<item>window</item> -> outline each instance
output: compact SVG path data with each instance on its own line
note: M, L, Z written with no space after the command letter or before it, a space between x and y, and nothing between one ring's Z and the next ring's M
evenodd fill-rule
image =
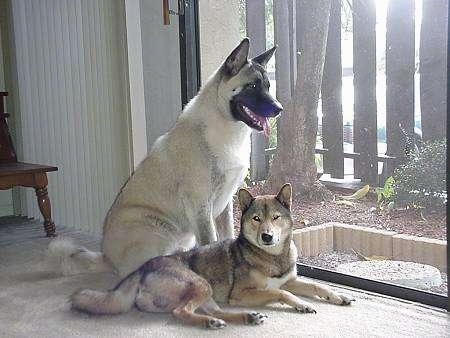
M446 161L446 128L447 94L446 90L448 1L426 1L350 0L312 1L240 0L225 3L219 8L208 3L201 3L198 12L200 35L201 76L204 81L243 36L251 38L251 57L277 44L277 52L267 66L270 88L286 109L279 119L270 121L272 132L268 139L258 134L252 135L252 164L247 183L259 192L264 191L267 175L280 160L289 157L273 155L284 150L276 145L280 137L289 137L304 125L290 123L290 129L279 122L289 114L302 114L302 121L310 124L305 129L314 131L313 135L299 135L307 141L312 137L316 155L312 163L320 181L330 192L319 198L300 198L294 207L295 237L300 253L300 274L354 286L443 307L447 306L447 294ZM289 177L305 170L294 165L300 161L288 158ZM299 151L288 155L293 157L305 154ZM299 110L300 102L308 109Z

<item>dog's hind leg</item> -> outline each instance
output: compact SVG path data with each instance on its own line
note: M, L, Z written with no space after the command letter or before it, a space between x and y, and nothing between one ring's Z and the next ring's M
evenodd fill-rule
M172 312L174 316L186 323L193 325L202 326L212 329L219 329L227 326L224 320L208 315L198 314L194 312L212 296L213 292L212 288L208 281L175 259L168 257L160 257L150 261L146 268L150 271L142 280L140 289L136 298L136 305L140 310L152 312Z
M201 277L197 280L189 283L190 285L184 290L183 295L184 300L183 304L175 308L173 311L174 316L187 323L192 325L203 326L210 329L220 329L225 327L227 323L223 320L209 315L201 315L194 312L206 301L212 297L212 289L208 282Z
M262 324L267 317L267 315L256 312L238 311L240 312L226 311L221 309L217 303L211 298L202 304L200 308L206 313L226 321L231 322L252 325L257 325Z
M298 296L302 296L311 297L317 296L326 300L331 303L339 305L349 305L354 299L348 296L334 292L332 289L325 285L319 284L319 283L303 281L298 278L290 280L280 287Z

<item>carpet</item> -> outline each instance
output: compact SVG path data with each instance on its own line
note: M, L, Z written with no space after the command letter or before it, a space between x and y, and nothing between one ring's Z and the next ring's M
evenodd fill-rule
M316 300L311 300L317 310L317 314L299 314L284 306L272 306L258 310L270 316L265 323L259 326L230 325L222 330L213 332L204 329L182 325L169 314L154 314L144 313L134 309L124 315L104 316L92 316L71 310L67 297L76 289L85 287L103 289L111 288L117 282L117 277L109 273L84 274L67 277L58 276L47 269L41 262L50 239L43 237L44 233L40 223L22 218L9 218L0 220L0 337L177 337L272 337L450 337L450 317L447 312L404 301L397 300L351 289L344 289L334 286L351 295L357 300L350 307L335 306ZM92 249L99 249L99 238L93 235L60 227L58 233L70 236Z

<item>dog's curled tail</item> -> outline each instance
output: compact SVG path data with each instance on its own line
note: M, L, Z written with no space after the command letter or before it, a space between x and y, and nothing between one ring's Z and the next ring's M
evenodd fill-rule
M111 267L104 259L103 253L91 251L84 247L76 244L72 239L65 237L58 237L50 242L47 251L47 263L51 270L55 270L63 275L72 275L82 273L112 271Z
M134 304L140 281L140 275L139 271L136 271L123 280L112 290L104 292L95 290L85 289L76 291L71 297L71 303L73 308L82 311L92 314L117 314L125 312L131 309Z

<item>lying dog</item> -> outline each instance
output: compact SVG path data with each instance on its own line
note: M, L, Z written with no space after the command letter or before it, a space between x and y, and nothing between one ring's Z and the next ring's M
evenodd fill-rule
M257 312L230 312L221 309L216 302L247 306L258 306L270 303L283 303L291 306L300 312L315 312L311 304L300 300L297 296L318 296L334 304L347 305L353 300L344 295L336 293L326 286L310 282L301 281L296 274L297 251L292 239L293 222L290 213L292 190L290 184L285 184L276 196L268 195L254 198L246 189L241 189L238 194L242 214L240 234L237 239L219 242L168 256L161 256L151 259L123 280L112 291L102 292L88 289L75 292L71 298L73 308L94 314L115 314L127 311L135 304L141 311L156 312L171 312L178 318L187 323L215 329L226 327L226 321L256 325L262 323L266 316ZM205 314L195 313L200 308Z

